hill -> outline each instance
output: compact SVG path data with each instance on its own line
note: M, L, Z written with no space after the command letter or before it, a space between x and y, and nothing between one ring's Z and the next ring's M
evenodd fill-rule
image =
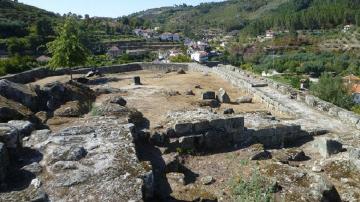
M300 29L326 29L349 23L356 24L360 23L360 0L261 0L229 0L224 2L212 3L203 3L197 6L192 6L182 5L148 10L131 15L131 17L137 17L144 18L150 21L152 25L161 27L165 31L181 32L189 36L198 35L202 35L203 30L215 30L220 33L223 32L229 32L235 30L242 30L243 33L254 35L261 33L270 28L277 29L299 30Z
M61 17L54 13L50 12L31 6L13 1L7 0L0 0L0 37L4 37L3 38L15 36L17 37L26 36L29 32L29 28L34 24L40 20L45 18L52 21L59 19Z

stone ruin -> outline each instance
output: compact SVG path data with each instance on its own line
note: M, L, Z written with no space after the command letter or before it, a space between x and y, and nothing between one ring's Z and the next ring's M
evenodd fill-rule
M220 177L229 173L210 172L214 165L221 172L223 167L246 170L251 166L238 168L236 164L247 164L259 166L260 173L269 178L267 183L271 185L271 193L282 199L290 201L356 201L360 199L360 189L357 185L360 165L360 154L356 140L356 129L352 128L356 121L356 115L346 122L350 124L349 128L342 126L340 121L320 113L298 110L310 104L308 96L306 105L293 102L289 104L285 102L286 98L265 81L242 73L231 67L215 67L211 69L195 64L168 64L131 64L126 66L114 67L105 67L92 77L102 77L106 74L147 69L153 71L174 72L179 75L187 75L186 71L195 71L206 72L206 76L216 74L247 92L250 96L230 97L224 88L215 92L204 88L201 95L196 95L194 91L202 88L197 86L184 95L177 93L170 96L198 96L200 105L194 110L168 111L165 122L158 126L151 127L148 119L138 110L130 107L132 100L127 100L118 94L125 95L129 89L118 89L110 87L89 87L93 78L89 78L89 84L81 84L77 82L57 82L39 86L24 85L12 82L22 78L29 80L35 75L42 77L61 74L41 69L19 75L7 76L7 80L0 80L0 201L170 201L174 199L186 201L230 201L230 192L216 192L220 185L229 184ZM259 102L267 106L268 112L237 113L231 108L220 111L221 105L234 105L248 104ZM228 164L217 164L216 160L226 162L227 156L242 156L241 161L237 158L228 160ZM95 100L102 95L109 95L108 99L104 100L98 105L94 105ZM141 85L140 77L132 77L131 85ZM336 137L340 130L353 136ZM50 124L62 126L52 131L48 129ZM89 69L77 69L78 74L85 74ZM317 124L323 120L329 121L329 125ZM202 164L206 157L214 160ZM316 116L312 120L307 115ZM340 110L336 114L346 113Z

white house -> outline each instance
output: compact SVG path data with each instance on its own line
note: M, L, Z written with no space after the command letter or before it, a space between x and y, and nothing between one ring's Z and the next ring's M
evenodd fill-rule
M199 63L202 63L208 61L208 53L204 51L197 51L191 54L191 58L194 62L195 61Z
M344 33L350 30L353 26L349 24L350 25L345 25L343 29L343 31Z
M275 33L271 30L267 30L265 36L266 39L273 39L275 37Z
M174 33L172 33L166 32L162 34L159 37L161 41L176 41L176 42L180 41L180 35L177 33L172 34Z

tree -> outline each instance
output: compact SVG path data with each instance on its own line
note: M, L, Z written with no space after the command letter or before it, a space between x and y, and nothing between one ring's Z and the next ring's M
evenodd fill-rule
M332 103L338 106L343 108L350 109L354 104L352 100L352 96L348 94L348 89L344 86L340 77L336 77L334 78L331 74L325 73L320 77L320 78L318 83L311 86L311 90L312 94L324 100Z
M72 75L71 68L76 66L83 65L87 62L89 52L87 48L81 43L81 39L79 25L74 17L67 17L63 26L59 28L59 34L57 38L52 42L48 43L48 51L52 54L52 58L49 63L50 67L55 69L61 67L65 67L69 68L69 72L72 80Z

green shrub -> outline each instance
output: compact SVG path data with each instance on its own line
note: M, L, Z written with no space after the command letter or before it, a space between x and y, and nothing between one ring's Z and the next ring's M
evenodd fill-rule
M37 66L37 64L34 60L34 59L28 56L23 56L16 55L16 56L6 59L0 60L0 75L10 74L17 73L28 70Z
M351 109L354 105L353 100L351 95L349 95L348 90L343 84L342 79L339 77L334 77L330 74L325 73L320 77L319 82L313 85L312 85L310 89L312 94L324 100L332 103L340 107L347 109Z
M185 55L181 54L173 57L170 57L170 61L174 63L186 63L191 62L191 58Z
M268 202L273 201L272 193L271 192L273 191L271 186L268 186L269 183L260 175L258 170L254 170L249 180L240 179L236 182L232 182L231 189L232 187L232 193L235 199L235 201L244 202Z

